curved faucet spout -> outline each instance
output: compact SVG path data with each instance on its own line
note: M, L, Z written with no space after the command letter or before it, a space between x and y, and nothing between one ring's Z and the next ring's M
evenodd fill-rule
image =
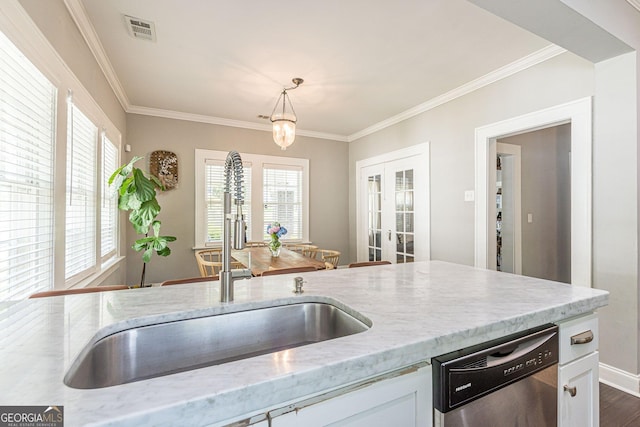
M231 271L231 223L234 222L234 236L233 249L243 249L245 245L245 224L242 212L242 207L244 199L242 188L243 172L242 160L238 152L234 151L230 151L227 156L225 163L225 168L224 173L225 177L223 233L222 268L219 274L220 278L221 294L221 302L228 302L233 301L233 281L237 278L251 278L251 273L249 269ZM235 186L235 193L236 215L231 215L231 182L232 174Z
M241 157L239 153L235 151L230 151L226 157L224 174L225 178L225 192L231 193L231 176L233 172L235 188L235 203L238 205L243 205L244 197L242 189L243 175L243 166Z

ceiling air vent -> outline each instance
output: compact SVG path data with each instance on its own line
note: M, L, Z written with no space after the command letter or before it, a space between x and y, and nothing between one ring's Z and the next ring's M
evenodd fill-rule
M153 22L137 18L130 16L124 15L125 22L129 33L132 37L139 39L147 40L155 42L156 38L155 26Z

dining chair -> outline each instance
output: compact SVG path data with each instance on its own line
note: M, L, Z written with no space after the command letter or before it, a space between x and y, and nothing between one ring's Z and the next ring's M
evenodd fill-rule
M288 243L283 246L290 250L311 258L315 258L316 252L318 246L310 244L294 243Z
M245 247L264 247L268 245L268 243L263 241L249 241L245 243Z
M59 296L79 294L100 292L121 290L130 289L127 285L114 285L112 286L102 286L81 288L73 289L57 290L45 291L32 294L29 299L46 297Z
M317 249L317 255L318 259L326 263L326 269L333 269L337 268L341 252L335 250Z
M380 261L374 261L360 262L350 263L347 268L365 267L369 266L386 265L391 264L391 262L389 261L384 260Z
M197 277L178 279L167 280L162 282L160 286L165 286L182 284L202 282L216 281L219 280L219 276L201 276Z
M194 253L197 261L200 273L202 277L206 277L217 276L222 267L222 248L211 248L209 249L199 250ZM231 265L231 269L244 268L242 264L236 261L232 260Z
M276 269L267 270L262 273L261 276L266 276L283 274L296 273L319 271L314 267L308 266L306 267L296 267Z

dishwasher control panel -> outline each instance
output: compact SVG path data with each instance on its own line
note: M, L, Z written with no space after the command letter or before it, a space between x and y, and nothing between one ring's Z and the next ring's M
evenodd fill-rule
M546 325L541 327L433 358L434 398L434 407L441 412L446 412L501 388L558 363L558 328L554 325Z

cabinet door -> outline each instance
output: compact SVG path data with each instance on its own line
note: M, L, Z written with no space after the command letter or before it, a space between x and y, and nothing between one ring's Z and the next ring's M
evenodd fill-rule
M598 352L594 352L567 364L559 366L558 395L558 423L559 427L573 426L578 427L597 427L599 423L599 396L598 373L598 363L599 357Z
M347 426L351 427L402 426L431 427L432 423L431 366L429 366L412 373L370 384L324 401L306 406L304 402L298 405L289 412L273 417L271 423L271 427L284 427Z

